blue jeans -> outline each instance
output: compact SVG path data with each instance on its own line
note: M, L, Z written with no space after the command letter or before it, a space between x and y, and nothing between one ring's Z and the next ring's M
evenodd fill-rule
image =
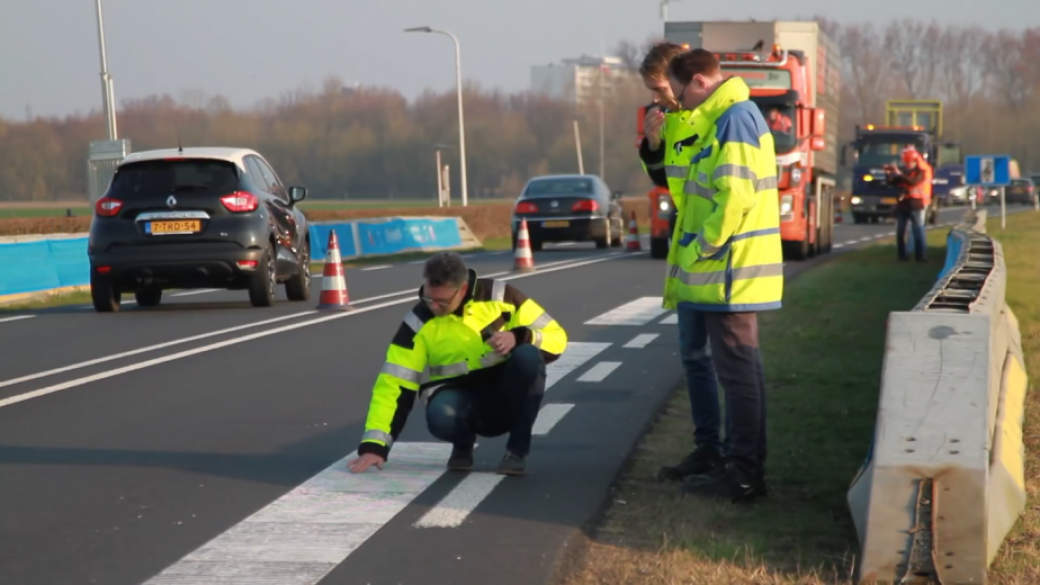
M907 223L911 223L914 256L918 260L925 260L925 222L926 210L913 210L897 209L897 255L900 260L908 259L906 244L906 233Z
M714 362L709 352L708 335L704 313L685 305L681 305L677 308L680 343L680 356L685 372L694 430L694 441L696 448L724 452L724 446L720 438L720 408L718 384ZM727 415L727 430L729 427L729 419Z
M426 418L429 431L435 438L452 443L455 448L465 450L472 449L477 436L494 437L508 432L510 436L506 446L511 454L524 458L530 451L532 430L545 392L546 372L545 362L540 350L531 344L523 344L514 348L508 360L502 364L450 382L435 392L426 409Z

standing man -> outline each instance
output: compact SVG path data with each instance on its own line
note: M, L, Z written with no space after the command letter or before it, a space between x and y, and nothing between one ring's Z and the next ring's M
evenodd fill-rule
M896 206L897 232L897 257L899 261L909 261L906 246L906 226L910 222L912 232L915 261L925 262L925 218L932 199L931 167L923 159L913 146L909 146L902 151L902 160L907 170L904 174L894 165L885 165L887 183L900 187L901 194Z
M496 472L509 475L525 475L533 427L545 392L546 364L555 361L566 350L567 338L564 330L540 305L504 281L478 277L474 270L468 269L457 252L439 252L426 261L423 274L425 284L418 290L419 301L405 316L391 341L385 362L375 384L358 456L348 464L351 471L359 474L374 464L381 469L403 429L418 392L426 407L426 422L432 435L453 445L447 468L454 470L470 470L473 465L473 449L477 435L488 437L510 434L505 454ZM420 383L427 367L430 381Z
M737 503L765 495L766 423L765 375L759 343L757 311L780 309L783 289L783 260L781 248L775 151L772 134L758 107L750 99L749 88L740 77L724 77L717 58L707 50L697 49L679 55L669 63L668 77L674 95L684 110L692 111L685 124L692 157L685 176L683 208L669 255L664 295L665 308L677 308L680 323L702 318L719 378L726 393L727 441L724 467L715 472L687 477L681 489L686 493L728 498Z
M686 179L693 156L697 152L692 146L696 136L691 122L692 112L682 110L668 80L668 64L685 51L680 45L664 42L652 47L640 66L640 73L658 108L647 110L644 122L644 138L638 150L645 169L656 185L668 188L673 200L675 211L672 216L672 249L669 254L669 265L674 264L677 243L681 235L675 228L684 224L683 214L689 210L684 204ZM684 368L694 430L693 436L694 450L675 465L663 466L658 472L658 480L682 481L688 477L711 472L721 468L725 447L720 436L720 405L715 367L708 349L707 330L703 312L680 307L679 334L681 360Z

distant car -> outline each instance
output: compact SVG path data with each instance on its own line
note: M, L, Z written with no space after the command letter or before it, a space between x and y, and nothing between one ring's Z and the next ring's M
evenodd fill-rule
M1019 178L1017 179L1012 179L1010 185L1006 188L1005 199L1005 203L1018 203L1032 205L1034 197L1036 196L1036 186L1032 180L1028 178Z
M526 219L532 250L537 251L547 242L578 242L595 241L597 248L620 247L626 234L620 191L612 194L607 184L600 178L592 175L549 175L531 178L516 201L512 216L512 239L515 250L520 221Z
M88 249L92 302L98 312L118 311L122 292L134 292L138 306L159 306L163 290L201 288L246 289L253 306L273 306L278 283L284 283L289 300L306 301L310 294L310 255L307 219L297 206L308 194L303 187L285 187L265 158L253 150L237 148L185 148L134 152L121 161L104 196L97 201L90 228Z

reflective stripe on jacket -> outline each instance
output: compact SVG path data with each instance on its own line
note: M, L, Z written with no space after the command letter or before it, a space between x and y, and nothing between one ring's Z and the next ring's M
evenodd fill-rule
M365 431L357 453L374 453L386 458L394 440L400 435L414 403L416 391L504 363L509 358L500 356L486 342L497 331L512 331L518 344L529 343L539 348L547 364L556 361L566 348L567 335L559 323L537 303L504 281L477 277L476 272L470 268L467 297L455 313L437 317L421 299L404 317L386 353L386 361L376 379L365 425ZM424 382L424 373L428 374L428 381Z
M750 92L742 78L730 77L687 119L686 130L673 134L696 137L688 149L692 153L683 183L684 203L669 254L663 306L674 310L680 303L692 305L699 310L733 312L780 309L783 289L783 261L781 247L775 149L771 132L758 107L749 100Z

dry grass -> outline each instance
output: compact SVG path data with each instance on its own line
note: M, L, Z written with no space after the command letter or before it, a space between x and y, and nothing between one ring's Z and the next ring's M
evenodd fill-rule
M930 233L930 264L896 264L894 246L886 243L858 252L842 255L789 283L783 311L761 315L761 335L769 384L769 497L751 508L678 496L674 484L660 484L652 479L660 465L677 462L692 446L689 404L685 391L678 391L649 434L641 441L615 486L604 514L590 539L573 547L561 568L558 585L709 583L717 584L847 583L854 567L858 545L846 500L848 486L863 460L873 434L888 312L909 309L929 290L944 261L944 233Z
M1040 248L1040 213L1028 211L1007 217L1007 228L1001 231L999 215L987 222L987 232L1002 244L1008 271L1007 302L1018 318L1029 381L1029 390L1026 396L1025 418L1023 431L1026 451L1027 508L1026 512L1007 537L990 571L992 583L1008 585L1034 585L1040 582L1040 461L1040 394L1036 390L1040 377L1040 264L1037 260L1037 252Z
M420 216L451 217L463 217L470 228L479 239L510 237L510 219L511 203L484 203L463 208L458 206L445 208L416 206L356 209L304 209L304 214L312 221L344 220L388 216L415 217ZM44 217L0 219L0 236L59 233L81 233L89 230L91 216L67 217ZM635 211L638 225L646 226L649 209L647 197L632 197L621 200L626 219Z

